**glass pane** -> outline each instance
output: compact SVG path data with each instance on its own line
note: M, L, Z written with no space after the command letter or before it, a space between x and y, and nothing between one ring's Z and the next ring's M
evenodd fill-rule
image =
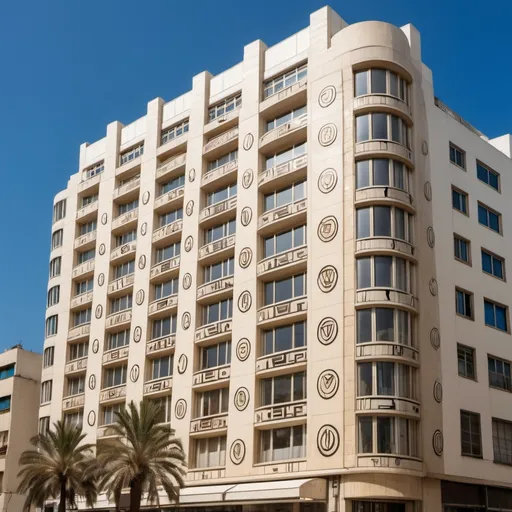
M395 238L402 239L400 240L405 240L405 213L402 209L395 208Z
M375 256L375 287L391 287L392 281L392 257L386 256Z
M373 394L372 380L372 363L359 363L358 366L358 396L369 396Z
M373 417L359 417L359 453L373 453L373 442L372 438L373 422Z
M394 363L384 362L377 362L377 395L394 395Z
M486 252L482 251L482 270L486 272L492 274L492 256Z
M371 72L371 90L372 94L386 94L386 70L380 69L372 69Z
M369 115L364 115L356 117L356 142L360 142L369 140Z
M292 277L284 280L275 282L275 302L278 302L290 299L293 295L293 290Z
M398 77L395 73L391 72L389 74L390 81L390 85L389 94L398 97Z
M360 161L356 163L356 188L359 189L364 187L368 187L370 185L369 176L369 165L370 161L366 160L364 161Z
M407 284L406 265L406 261L401 258L395 258L395 275L396 273L395 286L396 288L403 291L407 291Z
M372 139L384 140L388 138L387 131L387 114L379 113L373 113L372 116Z
M371 287L371 258L367 257L368 258L361 258L357 259L357 289L367 288Z
M374 236L391 236L391 208L382 206L374 206Z
M286 251L292 248L292 232L291 230L284 233L282 233L276 236L276 253L278 253Z
M371 309L361 310L357 311L357 342L361 343L372 342L371 323Z
M280 351L289 350L293 348L292 343L292 336L293 334L292 325L286 325L288 326L283 326L275 329L275 352Z
M393 436L394 438L393 429L393 418L379 417L377 419L377 449L378 453L395 453L394 445Z
M394 341L394 310L386 308L376 308L376 337L377 341Z
M485 324L491 326L495 326L495 309L493 304L489 302L485 301L484 305L485 315Z
M389 186L389 160L385 159L374 159L373 162L373 186Z
M356 235L358 239L370 237L370 208L362 208L358 209L356 214L357 216L357 233Z
M364 71L355 74L355 96L357 97L363 95L368 94L368 71Z

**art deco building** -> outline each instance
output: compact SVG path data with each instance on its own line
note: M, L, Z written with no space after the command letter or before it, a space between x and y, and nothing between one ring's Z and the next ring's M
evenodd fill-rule
M129 401L154 400L163 406L162 421L170 422L184 442L188 460L187 487L181 492L180 505L199 511L215 505L219 511L394 512L512 509L512 343L509 310L512 294L506 278L506 261L512 259L512 210L508 198L512 190L511 136L489 140L434 97L431 71L422 63L419 32L410 25L399 28L379 21L347 25L335 12L326 7L312 14L308 27L270 48L259 40L245 46L241 63L213 77L207 71L193 77L191 91L170 101L150 100L146 115L129 125L109 123L104 139L80 147L79 169L55 198L45 348L55 347L55 364L43 370L41 424L61 418L82 425L89 442L101 443L110 436L116 412Z

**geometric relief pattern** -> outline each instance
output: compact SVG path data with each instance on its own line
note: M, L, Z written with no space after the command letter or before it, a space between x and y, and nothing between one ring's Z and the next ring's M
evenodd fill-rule
M305 417L307 414L307 408L306 401L298 403L294 403L290 405L283 405L261 408L257 409L255 412L255 425L269 421L282 420Z

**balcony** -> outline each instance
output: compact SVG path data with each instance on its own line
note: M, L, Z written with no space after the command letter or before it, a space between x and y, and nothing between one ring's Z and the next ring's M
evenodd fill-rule
M301 347L285 351L275 353L264 356L258 357L256 361L256 374L266 374L264 375L271 374L280 373L284 370L289 373L305 370L307 365L307 347Z
M144 397L157 395L164 394L168 393L172 388L172 376L168 377L152 380L145 383L143 390Z
M196 297L198 302L202 303L217 300L221 300L228 296L232 296L234 283L234 277L230 276L201 285L197 289L197 293Z
M374 205L397 206L411 213L415 213L415 209L413 205L413 199L410 193L403 190L387 186L385 187L374 186L356 190L354 205L358 207L361 207Z
M168 158L172 156L185 151L186 153L189 134L188 130L180 135L160 145L157 149L157 157ZM165 131L167 127L161 130Z
M165 298L158 299L151 302L148 307L148 316L151 318L156 318L167 315L169 313L177 310L178 302L178 294L174 294Z
M165 280L175 274L179 271L180 263L180 256L176 256L172 258L156 264L151 267L150 274L150 278L152 282L160 282Z
M240 111L240 106L234 110L230 112L218 117L212 121L205 125L204 130L205 135L213 136L229 128L236 126L238 122Z
M98 426L97 433L97 439L106 439L110 438L117 437L117 436L114 430L111 425L107 425L99 427Z
M261 215L258 220L258 231L260 235L264 235L281 231L287 228L291 228L306 222L307 216L307 198L304 198L289 204L269 210Z
M170 209L177 208L183 203L184 191L184 186L175 189L161 195L155 199L154 206L154 210L158 213L166 207Z
M308 155L304 154L287 162L265 170L259 174L258 181L259 189L263 192L267 192L284 188L296 181L299 181L307 177L307 169Z
M113 249L110 254L110 258L111 262L118 264L124 261L131 259L135 256L137 243L134 239L134 241L129 242Z
M88 323L73 328L69 330L67 340L70 341L77 341L84 338L88 338L90 333L90 323Z
M80 277L89 277L93 275L94 271L95 263L94 259L85 262L77 265L73 267L72 275L73 279Z
M420 405L417 401L407 398L403 398L396 396L365 396L365 397L356 397L356 414L360 413L369 414L367 413L381 414L384 410L388 414L406 416L412 419L420 419Z
M289 423L297 424L297 422L301 423L306 420L307 410L307 400L297 400L299 401L290 402L283 404L259 407L255 409L254 418L255 426L271 425L273 426L277 423L285 425Z
M98 201L95 201L77 210L76 216L76 220L87 221L91 220L97 217L98 207Z
M417 366L419 363L419 355L418 350L413 347L395 342L381 342L374 341L367 343L356 344L356 359L359 361L369 360L367 361L381 360L388 361L393 360Z
M359 142L355 144L355 157L359 160L363 159L376 158L396 159L406 164L412 170L414 167L411 150L399 143L391 141L368 141L364 142Z
M202 186L205 191L210 191L228 184L233 181L234 176L238 170L238 160L233 160L225 164L207 172L202 177Z
M156 174L156 179L160 181L164 179L170 179L183 172L185 167L186 161L186 152L164 161L157 169Z
M305 296L262 307L263 308L258 309L257 318L258 326L265 327L269 327L294 322L306 318L307 310L308 306L307 301L307 297Z
M74 248L77 249L89 250L95 246L97 235L97 231L95 230L75 238L74 244Z
M175 221L162 227L157 229L153 232L152 239L153 243L158 247L166 245L176 239L180 238L183 227L183 219L179 219Z
M228 423L228 414L226 413L219 414L198 418L191 421L190 426L190 432L191 436L196 436L204 434L213 435L219 435L224 433L227 431Z
M132 317L132 313L131 309L106 316L105 327L106 329L110 329L119 327L123 326L127 326L130 324Z
M108 366L115 363L122 361L128 361L129 349L128 345L123 347L103 352L102 361L103 366Z
M126 396L126 383L118 386L108 388L101 391L99 397L99 401L101 404L113 401L119 401Z
M298 272L307 268L307 261L308 249L307 244L264 259L259 262L257 266L257 277L265 277L265 280L278 279L291 271Z
M421 459L404 455L396 454L383 455L376 453L375 454L370 453L366 454L357 454L357 467L364 468L376 468L384 470L389 469L395 470L399 469L408 471L423 472L424 468Z
M411 312L417 313L418 309L418 299L409 293L393 289L375 289L360 290L356 291L355 303L356 307L361 305L368 306L398 307L401 308L406 309Z
M132 273L117 279L109 283L107 293L110 295L115 295L113 294L120 295L122 291L123 293L133 288L134 278L134 274Z
M194 389L208 390L212 388L221 387L220 385L228 383L230 376L230 364L198 371L193 374L193 385Z
M142 154L125 163L116 168L115 173L116 178L125 179L130 176L136 174L137 170L139 170L141 166L142 158Z
M206 244L199 248L198 258L204 265L216 259L220 259L223 257L234 254L234 249L236 237L236 233L207 244Z
M306 113L278 127L265 133L260 139L260 150L266 154L272 154L280 149L286 149L284 148L306 141L307 132L308 114Z
M66 363L64 372L66 376L76 374L84 373L87 368L87 356L82 358L73 360Z
M378 254L398 255L403 256L414 261L416 260L415 249L411 244L403 240L387 237L373 237L356 240L355 253L356 256L360 256Z
M148 341L146 345L146 355L160 355L174 350L176 342L176 337L175 333L170 335Z
M238 142L239 131L238 127L235 127L210 139L204 146L203 151L203 155L209 159L214 159L237 148Z
M263 114L270 110L274 116L298 108L306 103L307 99L307 77L304 77L303 79L280 91L268 97L260 103L260 114Z
M202 345L206 345L213 341L218 342L223 341L230 338L232 330L232 318L204 325L196 329L195 334L195 343Z
M216 223L221 223L233 217L233 212L235 212L237 207L237 197L234 196L225 200L203 208L199 213L199 223L204 229Z
M137 224L138 216L138 208L137 208L130 211L115 218L112 222L112 233L114 234L120 231L124 228L133 227Z
M114 189L113 196L113 200L120 199L125 200L137 198L139 194L140 184L140 177L128 182Z
M86 192L92 191L92 189L98 189L102 174L100 173L79 183L77 187L77 193L80 195L85 195Z
M91 304L93 299L93 291L89 291L75 296L71 299L70 305L70 309L73 310L81 307L88 304Z
M84 406L85 400L85 392L80 394L64 398L62 402L62 410L67 411L72 409L81 408Z
M393 114L403 118L412 126L413 123L411 107L402 100L396 97L383 94L366 94L368 95L359 96L354 99L353 107L354 115L359 115L371 112L380 112Z

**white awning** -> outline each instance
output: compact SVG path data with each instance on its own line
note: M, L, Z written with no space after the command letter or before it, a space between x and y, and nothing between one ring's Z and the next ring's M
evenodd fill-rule
M208 503L212 504L225 503L288 501L325 501L327 497L327 484L325 479L319 478L311 478L309 479L301 479L245 483L241 484L186 487L180 491L179 504L191 504Z

